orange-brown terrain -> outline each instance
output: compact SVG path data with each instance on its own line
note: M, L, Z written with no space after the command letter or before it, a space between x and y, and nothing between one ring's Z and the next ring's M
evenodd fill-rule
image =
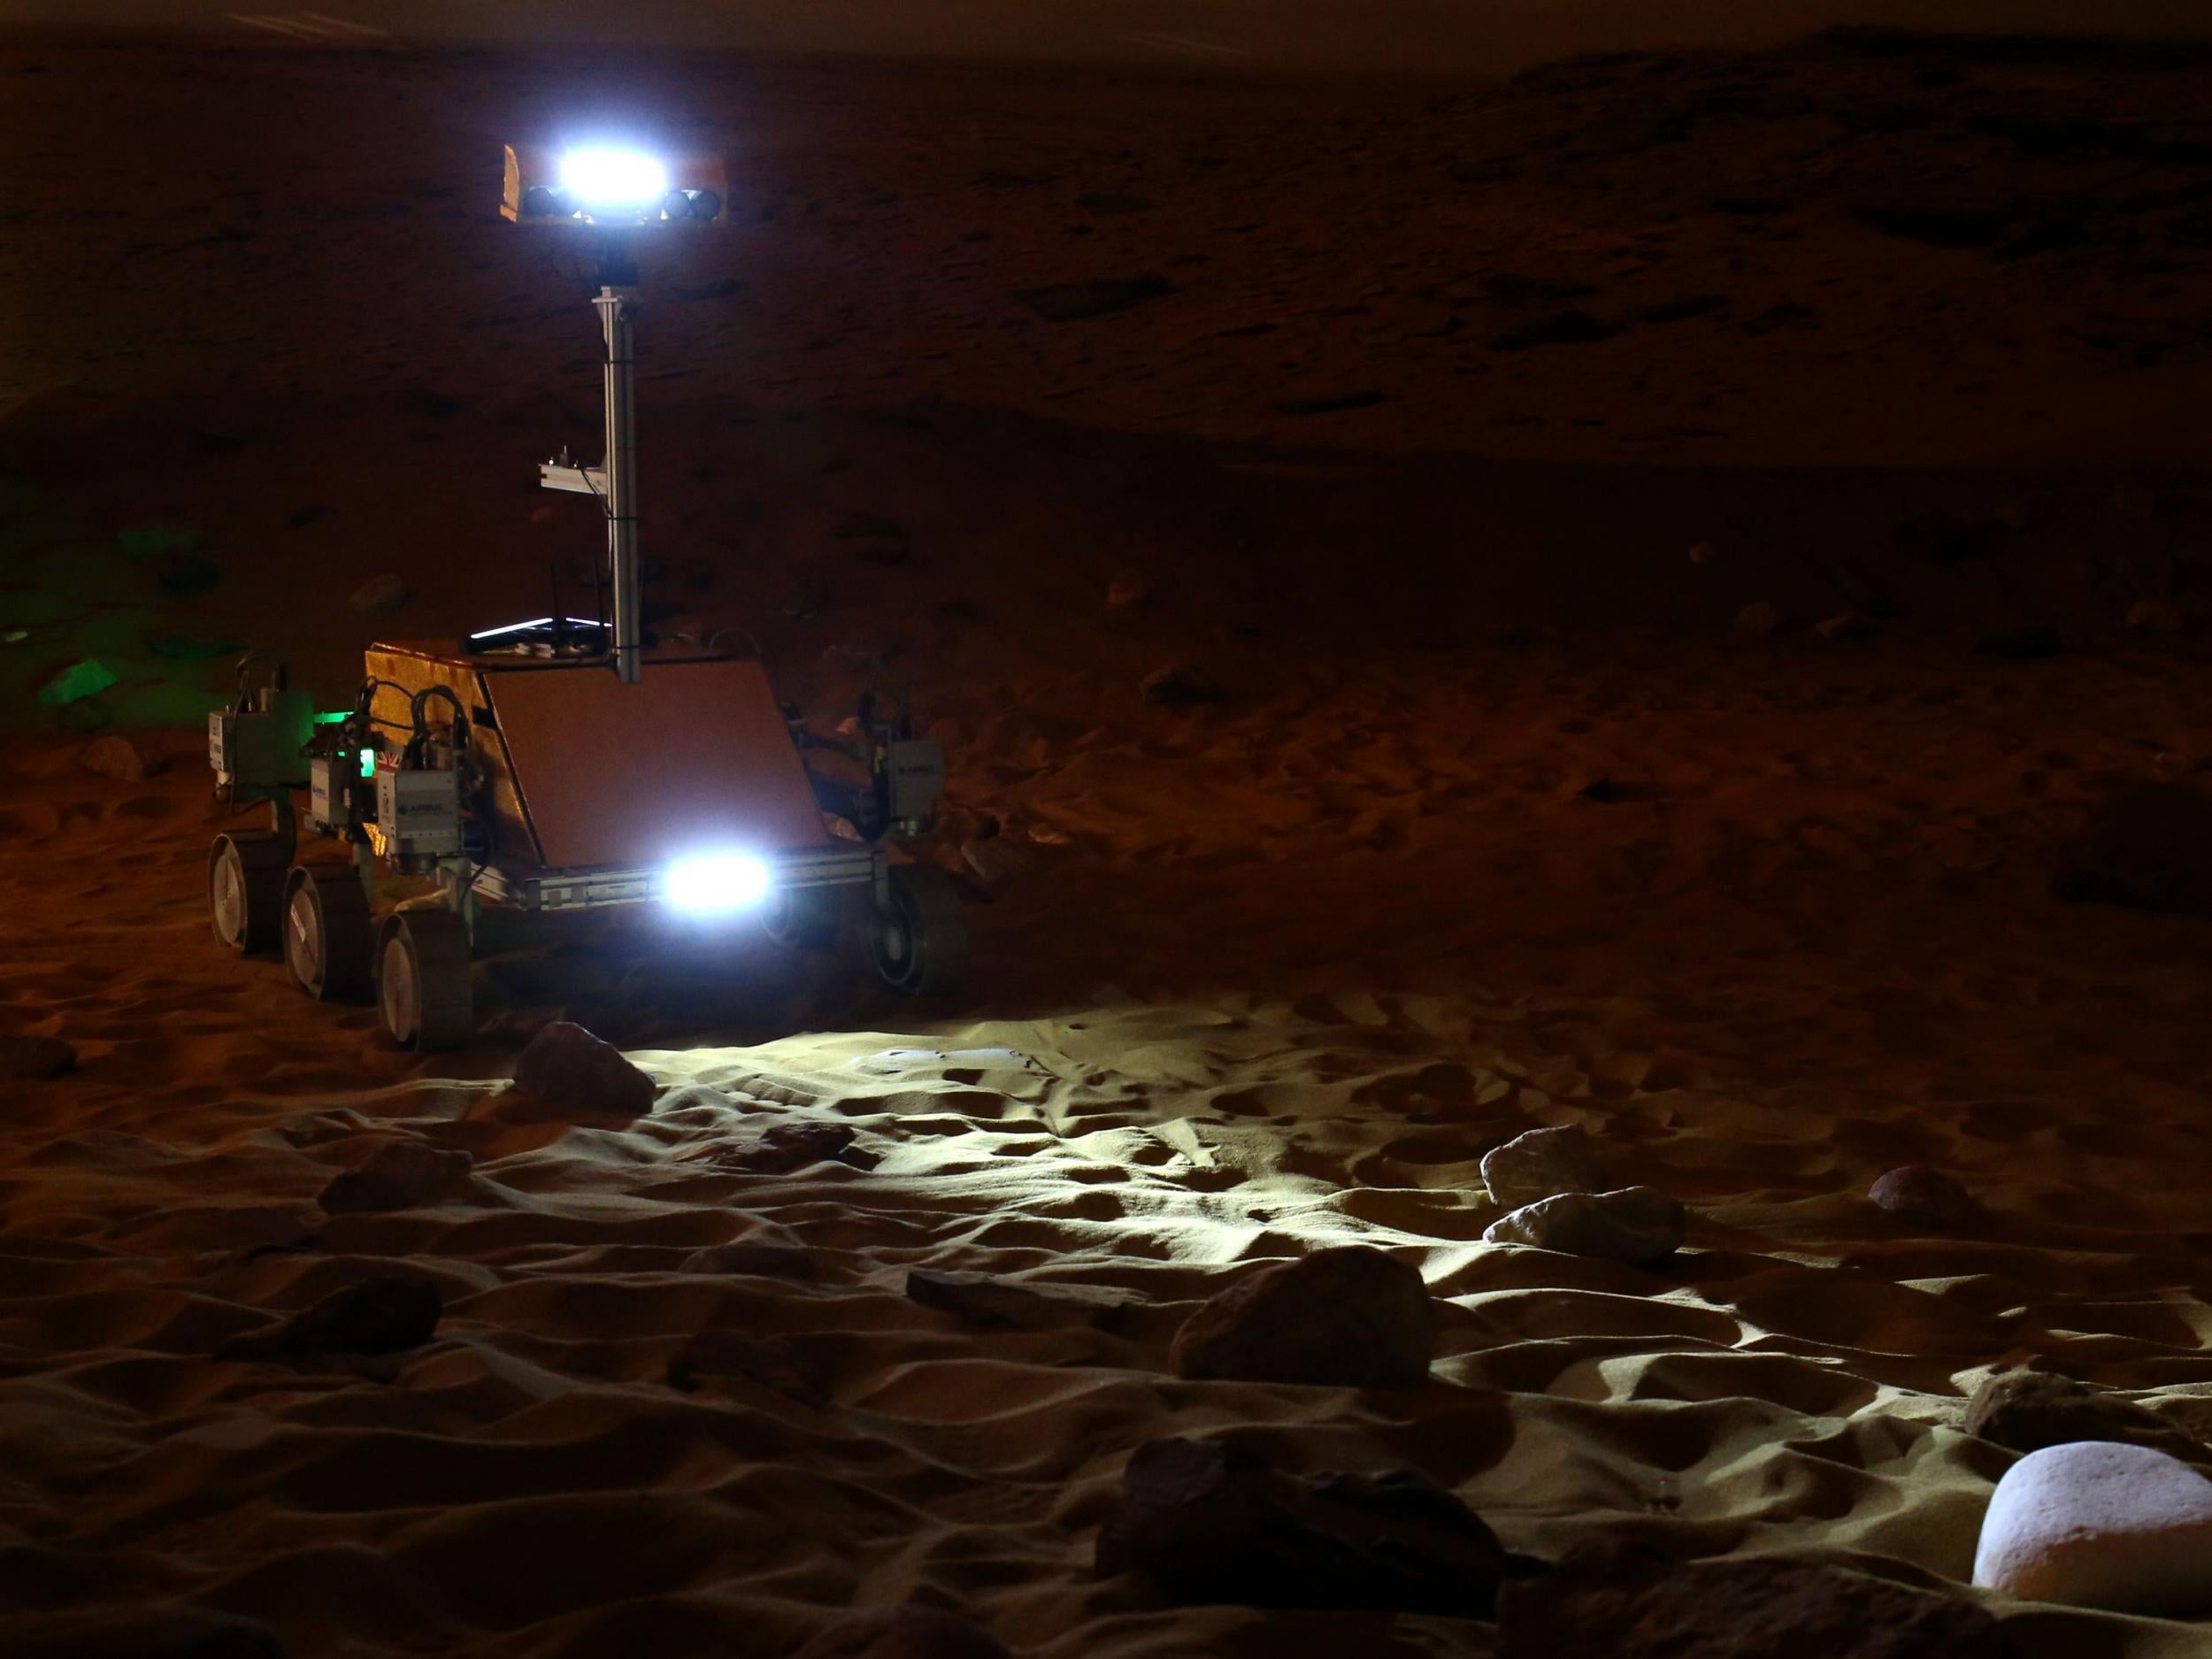
M12 1655L784 1655L854 1609L923 1602L1033 1656L1531 1654L1526 1635L1480 1617L1190 1605L1092 1556L1132 1449L1170 1434L1222 1435L1292 1471L1417 1469L1530 1557L1625 1538L1687 1558L1817 1562L1985 1607L2022 1658L2200 1654L2212 1627L1990 1596L1968 1587L1983 1509L2016 1453L1964 1430L1968 1396L2023 1363L2124 1393L2190 1440L2212 1436L2206 845L2082 837L2109 802L2212 771L2203 413L2212 397L2212 50L1858 35L1769 52L1584 59L1493 84L636 54L262 50L26 35L0 48L0 1038L61 1038L74 1070L0 1082L0 1649ZM612 927L479 964L481 1040L457 1057L387 1050L368 1010L320 1008L208 939L203 718L250 647L345 707L371 639L449 637L589 590L590 505L536 488L536 461L597 442L596 344L572 247L496 216L501 143L586 132L725 156L731 219L646 249L641 407L649 599L664 632L749 631L791 695L826 730L866 683L909 684L953 764L938 860L959 874L977 940L969 985L944 1002L902 1002L851 962ZM1425 1383L1362 1389L1178 1378L1168 1345L1194 1307L1265 1263L1367 1244L1421 1270L1440 1324ZM1482 1154L1541 1125L1581 1126L1617 1172L1688 1204L1686 1248L1650 1269L1491 1243ZM431 1341L380 1359L284 1361L218 1349L353 1283L397 1272L434 1281L445 1310ZM551 1116L505 1086L524 1041L560 1018L588 1025L672 1090L642 1118ZM329 1209L318 1194L396 1141L469 1154L469 1169L401 1210ZM913 1268L1133 1302L1103 1326L1063 1301L993 1324L908 1295ZM1908 1164L1955 1176L1977 1202L1939 1226L1878 1208L1870 1183ZM705 1332L756 1340L726 1374L672 1363ZM150 765L142 780L88 771L88 744L121 734ZM1219 697L1162 707L1138 686L1168 665ZM2152 909L2069 902L2159 868ZM39 692L87 659L115 683L73 703ZM405 603L365 615L349 598L390 575Z

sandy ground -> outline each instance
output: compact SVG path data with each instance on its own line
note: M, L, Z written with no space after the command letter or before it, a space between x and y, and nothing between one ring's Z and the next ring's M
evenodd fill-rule
M2204 389L2202 66L2114 54L1991 61L1820 50L1548 72L1502 88L1155 81L821 65L666 69L657 120L740 144L755 210L728 240L677 255L648 336L657 602L674 618L743 622L825 724L869 675L911 676L955 758L947 863L987 812L1004 826L972 900L974 981L943 1005L900 1002L848 963L636 931L480 965L486 1038L465 1057L417 1062L207 941L200 890L210 809L188 721L228 670L153 650L156 636L281 649L335 698L372 632L445 633L500 616L589 545L589 524L530 493L530 462L590 426L589 319L483 204L496 141L580 78L553 61L256 58L30 45L6 55L11 289L43 296L5 323L8 743L0 762L0 1031L67 1037L80 1071L8 1091L0 1141L0 1579L17 1617L180 1601L264 1620L299 1655L786 1654L848 1605L935 1601L1034 1655L1487 1654L1479 1622L1179 1609L1088 1571L1092 1533L1132 1446L1174 1432L1242 1433L1298 1468L1422 1468L1536 1555L1617 1532L1711 1554L1801 1552L1955 1588L2005 1454L1961 1432L1964 1398L1992 1369L2034 1357L2212 1434L2202 924L2052 901L2056 850L2114 786L2212 770L2193 560L2208 525L2182 410ZM1442 1356L1424 1387L1374 1393L1175 1381L1164 1356L1179 1317L1242 1270L1343 1240L1417 1262L1446 1309ZM1694 1211L1688 1249L1655 1272L1483 1245L1482 1151L1538 1124L1575 1124ZM430 1347L362 1371L211 1361L216 1344L350 1281L398 1267L437 1279L449 1311ZM678 1095L639 1123L545 1120L503 1091L520 1041L564 1014L619 1042ZM902 1296L903 1270L919 1264L1125 1291L1145 1304L1125 1329L982 1333ZM314 1194L395 1136L472 1153L466 1188L403 1214L322 1216ZM168 769L140 784L96 779L33 686L88 651L122 675L100 705ZM828 1396L668 1387L670 1356L705 1328L788 1337ZM2200 1653L2205 1627L1993 1602L2030 1655ZM1989 1211L1966 1235L1923 1237L1864 1200L1873 1177L1907 1161L1955 1172ZM1177 291L1094 319L1052 323L1019 294L1160 272ZM849 1126L848 1158L771 1176L736 1167L768 1126ZM741 1237L802 1246L815 1281L683 1271L693 1250ZM1180 714L1139 699L1138 676L1167 661L1200 664L1227 699ZM393 619L354 616L345 595L391 570L419 595ZM1978 634L2055 626L2055 658L1976 656ZM194 549L130 557L118 529L188 528ZM204 592L164 591L178 556L214 563ZM2124 626L2140 602L2171 607L2179 634ZM1810 625L1850 611L1873 631L1830 640ZM93 106L127 116L81 153ZM1555 339L1571 311L1612 332Z

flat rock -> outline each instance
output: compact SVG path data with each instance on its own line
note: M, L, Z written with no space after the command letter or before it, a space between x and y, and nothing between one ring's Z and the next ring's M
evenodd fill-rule
M1077 1286L1029 1286L984 1274L918 1269L908 1272L904 1291L910 1301L949 1313L982 1329L1048 1329L1081 1324L1112 1332L1122 1325L1134 1303L1110 1292Z
M613 1048L578 1025L558 1021L539 1030L518 1057L514 1087L542 1103L563 1111L640 1117L650 1112L658 1089L651 1078Z
M1149 274L1040 287L1017 291L1015 297L1041 319L1054 322L1081 320L1116 313L1174 293L1174 288L1161 276Z
M1997 1372L1985 1380L1969 1403L1964 1426L1968 1433L2024 1455L2076 1442L2116 1442L2147 1447L2191 1463L2212 1463L2212 1451L2168 1420L2121 1394L2091 1387L2070 1378L2047 1371L2017 1370Z
M387 572L373 578L357 588L348 599L349 608L356 613L372 615L389 614L402 609L411 596L406 581L396 573Z
M723 1155L716 1160L726 1166L756 1174L785 1174L842 1157L851 1148L856 1137L853 1129L841 1124L800 1123L773 1125L751 1144Z
M1924 1166L1911 1165L1892 1170L1878 1179L1870 1188L1868 1196L1877 1206L1912 1224L1944 1233L1969 1230L1980 1217L1979 1208L1961 1183L1948 1175Z
M1011 1659L1009 1650L990 1635L957 1615L909 1604L852 1615L822 1632L801 1647L792 1659Z
M821 1368L788 1341L776 1338L755 1338L727 1331L705 1331L692 1338L670 1363L666 1376L670 1386L689 1393L709 1388L718 1381L737 1380L760 1386L818 1409L830 1401L828 1380Z
M1140 692L1145 701L1159 706L1179 709L1219 703L1225 699L1225 692L1219 683L1199 670L1187 665L1166 665L1151 672L1140 683Z
M0 1079L13 1081L50 1081L74 1069L78 1056L73 1046L63 1040L47 1035L0 1037Z
M2175 1458L2147 1448L2100 1441L2052 1446L2023 1457L2001 1479L1984 1517L1973 1573L1974 1585L2025 1599L2141 1614L2186 1616L2212 1610L2212 1479Z
M1649 1187L1635 1187L1601 1194L1567 1193L1518 1209L1489 1225L1483 1237L1490 1243L1520 1245L1636 1265L1650 1265L1674 1253L1684 1240L1686 1217L1680 1201Z
M388 1141L378 1148L358 1169L340 1173L326 1186L317 1201L328 1214L390 1211L416 1208L455 1189L466 1181L474 1163L466 1150L441 1150L422 1141L409 1139Z
M341 1355L378 1356L408 1351L429 1341L442 1314L442 1296L434 1284L420 1279L381 1275L341 1289L269 1328L227 1340L215 1351L218 1359L238 1360Z
M1218 1440L1168 1439L1141 1445L1130 1456L1117 1500L1099 1527L1094 1562L1100 1575L1136 1573L1178 1602L1311 1609L1386 1610L1488 1617L1500 1584L1520 1568L1482 1520L1450 1493L1417 1471L1295 1476L1268 1466L1256 1453Z
M1618 1183L1611 1179L1595 1143L1578 1126L1532 1129L1484 1155L1479 1167L1494 1202L1512 1210L1565 1193L1598 1193L1615 1189Z
M742 1275L810 1281L818 1278L818 1269L811 1255L799 1247L764 1240L740 1240L704 1248L690 1255L682 1264L682 1271L711 1275Z
M1576 1548L1548 1575L1506 1585L1498 1597L1499 1659L1578 1659L1586 1654L1609 1659L2020 1659L1995 1618L1978 1604L1819 1563L1777 1558L1679 1562L1628 1543L1597 1540Z
M1345 1386L1407 1386L1425 1379L1433 1356L1438 1325L1434 1304L1417 1269L1368 1246L1348 1246L1325 1249L1252 1273L1204 1303L1187 1319L1173 1339L1170 1363L1177 1375L1192 1379L1217 1379Z
M126 738L111 734L94 740L79 756L80 765L87 772L118 781L134 783L143 781L154 768L141 751Z

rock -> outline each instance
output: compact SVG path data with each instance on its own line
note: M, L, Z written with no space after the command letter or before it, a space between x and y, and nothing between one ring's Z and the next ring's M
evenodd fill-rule
M2121 1394L2094 1388L2056 1373L2027 1370L2000 1371L1986 1378L1969 1403L1964 1425L1967 1432L2023 1455L2077 1442L2115 1442L2147 1447L2190 1463L2212 1463L2212 1451L2164 1418Z
M1433 1356L1437 1325L1435 1307L1417 1269L1368 1246L1348 1246L1325 1249L1255 1272L1205 1302L1187 1319L1173 1339L1170 1364L1179 1377L1348 1386L1410 1386L1425 1379Z
M1824 618L1814 625L1814 631L1821 638L1831 641L1863 639L1872 632L1872 627L1866 618L1855 612L1843 612Z
M1984 1517L1973 1571L1974 1585L2019 1597L2116 1611L2180 1617L2212 1611L2212 1480L2180 1461L2143 1446L2079 1441L2050 1447L2023 1457L2001 1479Z
M1166 1439L1141 1445L1130 1456L1117 1500L1098 1530L1094 1564L1101 1576L1136 1572L1178 1602L1314 1609L1401 1611L1488 1618L1500 1585L1518 1569L1488 1526L1453 1494L1417 1471L1298 1477L1268 1467L1255 1452L1217 1440Z
M699 1274L753 1276L811 1281L818 1278L818 1269L811 1255L798 1247L764 1240L740 1240L699 1249L683 1262L681 1271Z
M1567 1193L1524 1207L1492 1224L1483 1235L1488 1243L1520 1245L1642 1266L1661 1261L1678 1248L1685 1236L1686 1213L1679 1201L1648 1187L1636 1187L1602 1194Z
M109 734L88 744L80 755L80 764L88 772L119 781L131 783L142 782L153 769L142 753L127 739Z
M1054 285L1016 291L1015 298L1039 317L1052 323L1082 320L1116 313L1174 293L1174 287L1155 273L1133 277Z
M217 1359L239 1360L342 1355L380 1356L412 1350L431 1340L442 1313L442 1297L435 1285L421 1279L382 1276L363 1280L331 1294L272 1327L226 1341L214 1352Z
M1761 601L1747 604L1735 616L1733 626L1738 633L1748 635L1765 635L1773 634L1780 626L1780 614L1778 607L1770 602Z
M987 1633L953 1614L910 1604L850 1616L819 1633L798 1650L792 1659L1011 1659L1009 1650Z
M916 1303L948 1312L979 1328L1035 1330L1085 1324L1107 1332L1119 1329L1134 1303L1110 1292L1077 1286L1030 1286L981 1274L916 1269L908 1271L905 1295Z
M1546 319L1500 334L1490 341L1490 349L1499 352L1515 352L1545 346L1598 342L1611 339L1622 331L1619 326L1602 319L1579 308L1571 308L1556 312Z
M1979 1219L1980 1209L1961 1183L1948 1175L1924 1166L1913 1165L1896 1168L1878 1178L1869 1189L1869 1199L1880 1208L1912 1224L1945 1233L1965 1231Z
M2063 647L2058 628L2044 624L1990 630L1978 636L1974 646L1975 654L2016 661L2045 660L2057 657Z
M2185 628L2185 616L2179 605L2171 600L2145 600L2135 603L2126 613L2125 626L2131 631L2172 635L2181 634Z
M1140 691L1145 701L1164 707L1179 709L1223 702L1226 692L1217 681L1193 667L1170 664L1153 671L1140 682Z
M41 706L61 707L76 703L102 693L118 683L117 676L98 660L87 658L69 665L49 679L38 690L35 700Z
M74 1069L78 1056L73 1046L58 1038L35 1035L0 1037L0 1079L13 1081L51 1081Z
M2202 918L2212 917L2212 795L2188 783L2143 783L2124 788L2095 807L2085 834L2063 853L2053 887L2060 898Z
M442 1150L417 1139L389 1141L376 1149L359 1168L336 1175L324 1188L317 1201L327 1214L395 1211L415 1208L463 1184L472 1170L472 1158L465 1150Z
M968 842L961 848L962 861L977 878L993 887L1019 879L1033 872L1041 861L1033 846L1022 844L1002 835Z
M396 573L388 572L373 578L357 588L348 599L349 609L358 614L380 615L397 611L408 603L411 595L406 581Z
M1601 1193L1616 1188L1594 1143L1580 1127L1544 1127L1526 1132L1485 1154L1479 1165L1493 1202L1510 1210L1564 1193Z
M1498 1598L1498 1659L2021 1659L1993 1615L1972 1601L1898 1585L1830 1565L1776 1556L1679 1562L1630 1542L1599 1540L1577 1547L1548 1575L1504 1586Z
M706 1331L692 1338L671 1361L666 1373L669 1385L685 1392L697 1392L718 1381L733 1379L764 1387L818 1409L829 1402L828 1381L819 1367L782 1339L757 1339L726 1331Z
M756 1141L718 1160L730 1167L757 1174L784 1174L839 1158L851 1148L856 1133L847 1125L833 1124L783 1124L770 1127Z
M1149 595L1149 585L1144 576L1138 572L1125 572L1110 579L1106 595L1108 605L1112 608L1125 609L1141 604Z
M564 1111L640 1117L650 1112L657 1090L652 1079L612 1047L576 1024L557 1021L539 1030L517 1059L514 1086L541 1102Z

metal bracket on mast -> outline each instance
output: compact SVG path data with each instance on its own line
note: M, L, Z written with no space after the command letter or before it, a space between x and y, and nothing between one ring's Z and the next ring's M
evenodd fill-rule
M599 318L603 342L603 411L605 448L601 467L574 465L566 456L540 465L541 487L597 496L606 518L612 604L611 651L618 682L636 684L641 676L642 634L641 563L639 552L634 417L634 300L625 290L638 280L624 238L610 232L602 238L598 293L591 301Z

